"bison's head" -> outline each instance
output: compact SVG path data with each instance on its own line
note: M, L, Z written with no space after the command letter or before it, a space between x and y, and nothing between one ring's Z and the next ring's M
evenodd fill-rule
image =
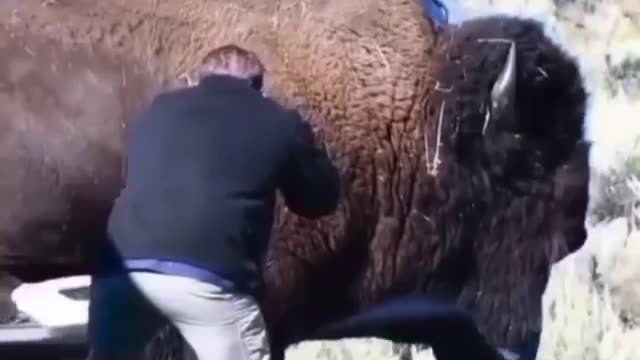
M441 269L434 269L435 274L457 274L459 301L475 312L480 323L498 344L512 344L525 337L526 330L538 330L541 296L551 264L581 246L585 239L584 220L586 211L588 179L587 145L581 140L587 95L576 61L545 35L541 24L535 21L504 17L489 17L470 21L451 29L441 37L442 50L437 62L436 87L428 105L425 132L427 176L425 180L437 191L425 192L417 209L436 219L447 242L447 248L438 252ZM431 283L444 282L438 275Z
M452 149L454 158L468 166L487 166L477 162L481 156L492 164L489 176L506 177L505 181L518 177L526 179L553 172L566 163L581 140L586 101L586 94L577 64L567 53L545 36L542 25L534 21L500 17L489 17L463 23L442 37L443 50L439 57L435 95L429 107L430 122L428 130L430 140L437 132L437 121L442 110L441 144ZM514 148L521 148L516 159L529 161L514 163ZM503 156L494 153L499 150Z

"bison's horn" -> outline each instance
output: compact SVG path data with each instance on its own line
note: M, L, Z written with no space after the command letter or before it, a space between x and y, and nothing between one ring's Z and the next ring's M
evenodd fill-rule
M500 73L491 90L491 120L495 125L501 128L512 128L515 115L516 79L517 64L516 61L516 44L512 40L507 58Z

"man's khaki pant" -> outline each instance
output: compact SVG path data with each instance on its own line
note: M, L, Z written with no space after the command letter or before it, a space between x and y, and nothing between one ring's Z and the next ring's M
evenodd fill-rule
M174 325L193 349L199 360L270 360L270 354L265 324L257 303L251 296L226 292L218 286L189 278L148 272L130 272L132 273L96 279L90 312L90 339L93 358L104 359L108 358L127 359L141 358L146 345L154 334L168 321Z

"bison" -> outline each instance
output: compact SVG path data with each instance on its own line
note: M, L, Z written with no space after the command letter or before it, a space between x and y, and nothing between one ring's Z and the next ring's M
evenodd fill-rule
M294 216L279 202L272 242L264 264L265 293L261 301L272 336L272 349L276 360L290 343L305 338L324 325L365 310L390 297L413 293L427 294L455 302L471 312L493 345L515 346L540 326L540 300L551 264L581 246L585 239L584 224L588 190L588 145L581 136L587 97L577 62L549 38L537 21L501 16L478 18L456 27L439 27L423 16L418 2L407 0L379 0L343 2L343 9L331 9L323 0L292 6L285 0L255 4L222 0L156 1L152 0L84 2L57 0L43 6L39 0L0 0L0 44L1 155L0 268L6 276L26 281L91 271L93 249L103 240L107 214L122 184L123 150L131 121L153 94L168 86L213 46L232 41L251 48L264 57L269 75L266 85L271 95L303 111L339 167L344 184L343 199L336 214L315 222Z

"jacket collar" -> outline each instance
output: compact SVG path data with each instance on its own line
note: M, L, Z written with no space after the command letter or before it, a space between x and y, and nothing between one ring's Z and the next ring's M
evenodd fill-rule
M220 91L239 90L248 90L257 91L251 87L249 81L226 75L211 75L206 77L201 80L198 86L206 91L216 92Z

